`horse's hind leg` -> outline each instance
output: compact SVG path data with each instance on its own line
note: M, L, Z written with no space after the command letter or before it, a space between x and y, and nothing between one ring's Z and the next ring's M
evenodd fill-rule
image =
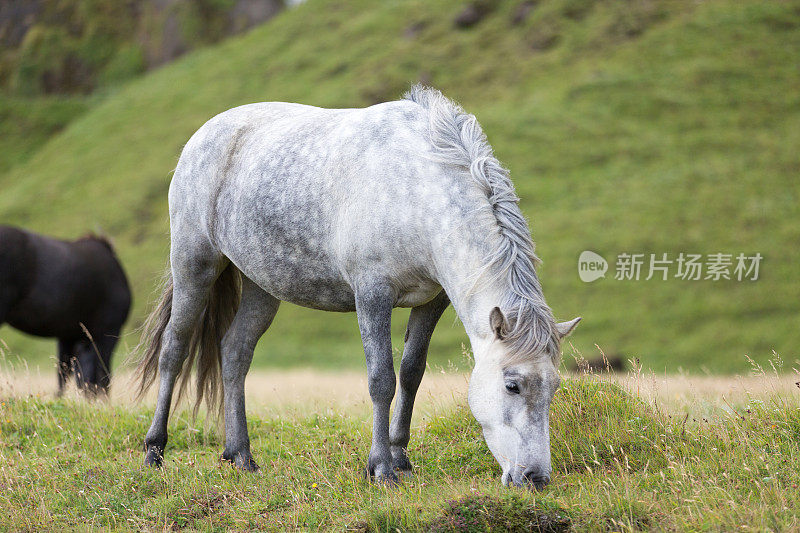
M160 466L167 440L167 426L175 382L182 369L193 333L205 308L211 289L225 265L224 257L212 249L210 245L199 246L195 243L177 243L173 237L171 260L173 281L172 304L169 321L163 334L158 365L160 377L156 408L151 426L145 438L145 465ZM187 254L187 248L194 246L191 254Z
M407 455L407 448L410 437L410 428L415 397L425 370L429 343L435 327L442 314L449 304L447 294L443 291L431 301L421 306L412 309L407 327L405 345L399 375L400 386L399 397L395 407L390 429L390 442L394 468L404 471L411 470L412 466Z
M269 327L278 309L280 301L267 293L246 277L242 275L242 292L240 305L236 315L222 343L222 375L224 387L225 421L225 448L222 457L242 470L255 471L258 467L251 454L245 411L244 382L251 363L255 346L259 339Z

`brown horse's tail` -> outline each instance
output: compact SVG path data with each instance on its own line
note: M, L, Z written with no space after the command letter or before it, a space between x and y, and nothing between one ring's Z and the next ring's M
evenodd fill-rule
M197 379L194 411L196 415L204 397L211 413L222 413L221 348L221 342L232 322L238 308L241 294L241 282L240 271L230 263L220 275L214 284L199 323L191 338L183 365L178 375L179 385L176 403L183 397L188 385L191 368L196 364ZM165 280L160 301L143 325L143 334L137 352L141 354L135 375L139 385L137 399L141 399L153 383L156 377L164 333L170 320L173 297L173 287L172 278L169 274Z

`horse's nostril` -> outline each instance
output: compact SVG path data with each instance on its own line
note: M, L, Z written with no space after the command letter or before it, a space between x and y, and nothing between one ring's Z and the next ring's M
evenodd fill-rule
M523 472L523 478L525 482L533 486L537 490L541 490L548 484L550 480L549 476L542 473L540 469L532 468Z

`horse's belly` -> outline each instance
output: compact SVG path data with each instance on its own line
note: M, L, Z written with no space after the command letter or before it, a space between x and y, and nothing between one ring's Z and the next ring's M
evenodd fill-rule
M265 291L280 300L305 307L329 311L347 312L355 310L355 298L352 289L348 283L331 269L299 268L295 265L285 264L278 261L270 261L270 265L266 268L236 264L244 274Z
M35 300L26 299L18 303L11 309L6 317L7 323L14 328L27 334L39 337L78 337L82 335L79 324L85 322L85 318L75 315L73 310L69 306L65 309L61 302L49 301L43 298L39 298Z
M256 266L232 257L234 264L251 280L265 291L278 299L304 307L328 311L345 312L355 311L355 297L353 289L346 279L332 265L324 266L307 261L305 269L291 261L269 260L269 265L261 264ZM405 276L400 276L393 281L397 292L396 307L417 307L430 301L442 290L441 286L433 280L410 279Z
M306 282L301 287L294 283L290 285L273 283L263 286L259 283L262 288L280 300L304 307L321 310L340 312L350 312L355 311L355 296L349 286L328 283L327 280L306 279L294 281Z
M304 276L287 280L276 280L269 276L255 276L252 280L264 290L279 299L304 307L328 311L345 312L355 311L355 296L351 287L343 280L338 280L315 278ZM412 308L425 304L437 296L442 289L440 285L433 281L400 288L397 296L396 307Z

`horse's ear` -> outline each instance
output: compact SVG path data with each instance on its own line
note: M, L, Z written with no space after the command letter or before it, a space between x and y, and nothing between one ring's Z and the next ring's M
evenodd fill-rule
M502 340L506 335L509 329L509 325L505 317L499 307L494 307L491 312L489 317L491 329L497 339Z
M557 323L556 327L558 332L559 338L564 338L571 334L575 328L582 319L582 317L577 317L570 321Z

